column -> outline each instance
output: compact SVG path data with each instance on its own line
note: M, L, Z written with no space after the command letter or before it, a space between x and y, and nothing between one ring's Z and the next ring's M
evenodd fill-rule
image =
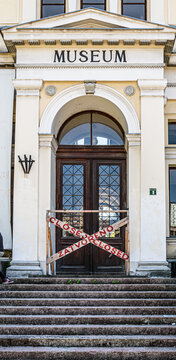
M14 162L15 166L14 181L14 206L13 229L13 260L8 271L9 276L27 276L30 274L42 274L39 262L38 245L38 184L39 178L38 174L39 160L38 147L39 103L40 90L42 87L42 80L14 80L14 86L17 92L16 117L15 150L15 158ZM35 160L29 174L24 174L22 167L18 160L18 155L23 159L25 153L27 156L31 155L33 160Z
M42 269L45 275L46 269L46 210L54 210L56 201L56 152L58 145L53 135L45 134L39 134L39 140L40 154L39 156L40 160L39 169L39 258ZM53 252L55 252L55 229L53 226L51 235Z
M11 69L0 69L0 106L1 110L0 123L0 179L0 231L3 237L4 249L12 249L11 228L11 205L10 207L11 199L11 161L12 139L13 108L14 90L12 81L13 81L15 75L15 71Z
M130 251L129 256L130 256L129 260L130 264L130 275L135 275L136 268L137 268L140 257L140 166L141 134L126 134L128 142L128 177L129 211L129 233Z
M166 260L166 205L165 182L165 161L164 138L164 90L167 84L167 80L161 79L163 80L139 80L138 82L141 92L141 236L140 261L137 270L137 275L160 276L165 276L169 275L169 269Z

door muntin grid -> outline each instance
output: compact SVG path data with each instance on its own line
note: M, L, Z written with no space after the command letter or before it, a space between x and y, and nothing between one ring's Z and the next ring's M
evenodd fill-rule
M62 181L62 208L66 210L83 210L84 206L84 165L80 164L63 164ZM63 213L62 219L70 225L78 229L83 231L83 214L77 213L69 214ZM66 231L62 229L62 237L70 237L71 235Z
M103 164L98 166L98 179L99 183L98 186L99 210L112 210L110 211L120 210L120 193L121 187L120 183L121 173L121 169L120 165L116 164ZM116 222L120 219L119 213L107 213L99 212L99 229L102 229ZM112 233L106 235L106 237L112 238L116 237L120 237L120 232L121 231L117 230Z

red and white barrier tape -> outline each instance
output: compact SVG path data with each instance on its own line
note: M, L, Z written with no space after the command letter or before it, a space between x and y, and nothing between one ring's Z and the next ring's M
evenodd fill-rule
M124 252L120 250L119 250L114 247L99 240L100 237L104 236L125 225L128 223L128 218L125 218L103 229L98 231L98 232L91 235L89 235L71 226L64 222L53 217L50 217L49 220L52 223L56 226L60 228L69 232L69 233L82 239L76 243L72 245L71 245L55 254L54 255L47 259L47 263L51 263L51 262L63 257L91 243L96 246L112 254L125 260L128 260L129 256Z

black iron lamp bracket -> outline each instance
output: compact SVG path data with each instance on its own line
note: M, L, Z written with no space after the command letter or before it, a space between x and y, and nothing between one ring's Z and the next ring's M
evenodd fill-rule
M33 161L31 155L29 155L29 159L25 153L24 157L24 159L23 161L19 155L18 154L18 158L24 172L24 174L29 174L30 171L34 162L36 161L34 159Z

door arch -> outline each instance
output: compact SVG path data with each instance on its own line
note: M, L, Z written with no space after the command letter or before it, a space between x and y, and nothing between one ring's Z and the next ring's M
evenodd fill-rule
M58 134L58 142L59 144L56 156L57 177L56 182L56 209L79 210L93 209L106 210L126 209L126 152L124 146L124 134L123 130L116 120L104 113L96 111L86 111L77 114L68 119L61 128ZM121 275L124 273L124 261L114 256L111 257L102 250L89 245L57 262L57 272L76 273L115 273ZM73 214L69 215L62 213L62 219L77 228L81 229L90 234L99 231L97 230L116 222L120 218L118 213L110 214L101 213L97 214ZM75 238L65 231L57 230L56 237L56 251L59 251L75 242ZM106 238L107 243L124 251L124 229L113 233Z

